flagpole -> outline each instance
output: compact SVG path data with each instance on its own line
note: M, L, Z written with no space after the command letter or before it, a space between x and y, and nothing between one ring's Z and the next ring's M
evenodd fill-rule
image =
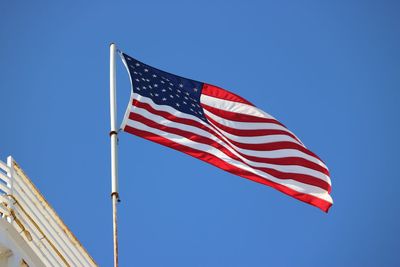
M114 259L114 267L118 267L118 247L117 224L117 203L119 199L118 186L118 166L117 164L118 160L117 149L118 135L118 131L116 125L117 116L116 115L117 106L116 102L116 63L115 58L116 52L116 46L113 42L110 45L110 116L111 128L110 132L111 146L111 196L112 200L113 220L113 237Z

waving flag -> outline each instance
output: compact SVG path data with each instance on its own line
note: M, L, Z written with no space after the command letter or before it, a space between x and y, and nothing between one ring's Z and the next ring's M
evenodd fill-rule
M330 195L331 185L328 168L313 152L309 151L297 137L282 124L270 115L256 107L247 100L219 87L170 74L145 64L121 52L121 57L130 75L132 87L131 98L122 125L124 131L185 153L231 173L274 188L297 199L315 206L327 212L332 204L332 199Z

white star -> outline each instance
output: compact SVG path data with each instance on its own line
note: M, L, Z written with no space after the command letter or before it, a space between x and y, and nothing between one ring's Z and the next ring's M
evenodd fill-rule
M140 64L138 63L134 64L137 66L140 66Z
M176 106L179 107L180 106L179 103L176 103Z
M166 92L166 89L162 89L162 92Z
M154 74L151 76L154 77L154 78L158 76Z
M168 100L164 97L164 98L161 99L164 101Z
M170 98L174 98L173 95L170 95Z
M128 59L126 60L131 61L131 58L129 57L126 58Z
M177 89L177 92L180 93L181 93L181 90Z
M197 88L193 88L193 89L196 93L198 90Z
M150 82L150 80L148 79L145 80L148 82Z
M137 75L138 74L135 70L134 73L135 74Z
M142 78L141 79L141 80L146 81L146 79Z
M148 72L148 69L145 68L144 71L147 72Z
M179 87L182 88L183 88L183 84L179 84Z
M172 83L168 83L172 86L174 85Z
M135 79L135 81L140 82L140 80L139 79Z
M146 86L141 87L144 89L146 89Z
M194 107L195 107L195 104L192 103L191 105Z
M165 83L162 79L161 82L163 85Z
M179 97L179 94L176 94L177 97Z
M189 93L188 92L184 93L188 96L189 96Z
M154 87L157 88L158 86L158 84L154 84Z
M172 88L168 87L169 90L172 91Z
M147 86L151 89L152 89L152 86L150 85Z
M185 96L184 98L187 100L188 100L188 97Z
M158 97L160 95L156 93L154 95Z
M188 103L184 101L182 102L186 105Z

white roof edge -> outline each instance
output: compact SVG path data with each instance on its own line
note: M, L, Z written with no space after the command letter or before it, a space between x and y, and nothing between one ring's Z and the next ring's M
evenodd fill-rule
M9 210L9 214L4 214L3 219L0 215L0 220L4 220L7 216L9 222L20 234L31 248L39 257L43 262L45 266L98 266L94 260L75 236L62 220L14 159L8 163L8 169L4 168L4 163L0 164L0 168L3 172L8 171L8 176L11 181L6 185L9 187L7 194L2 198L9 200L5 207Z

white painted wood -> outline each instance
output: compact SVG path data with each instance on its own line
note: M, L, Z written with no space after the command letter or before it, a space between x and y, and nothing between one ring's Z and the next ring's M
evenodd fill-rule
M1 161L0 162L0 169L2 169L5 173L9 172L9 168L8 168L7 164Z
M10 182L10 178L5 174L1 172L0 173L0 181L1 179L0 183L2 182L6 184L9 184Z
M0 266L23 266L23 260L30 266L85 266L89 267L97 265L72 233L62 221L56 213L14 160L10 156L6 165L0 161L0 208L0 256L2 251L2 246L11 250L13 256L6 259L0 257Z

